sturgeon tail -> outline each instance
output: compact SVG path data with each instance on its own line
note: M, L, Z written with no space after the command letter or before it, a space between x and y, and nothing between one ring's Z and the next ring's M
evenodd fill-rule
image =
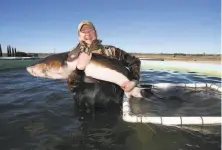
M139 87L135 87L132 91L128 92L125 92L126 97L129 98L133 97L140 98L148 98L152 96L154 96L160 99L162 99L164 98L156 94L152 91L152 86L150 85L142 85Z

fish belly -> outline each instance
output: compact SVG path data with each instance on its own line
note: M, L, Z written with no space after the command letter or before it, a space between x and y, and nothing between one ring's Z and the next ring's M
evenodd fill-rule
M125 82L130 80L129 79L121 73L109 68L107 68L103 66L97 65L93 63L90 63L85 69L85 75L88 76L89 76L96 79L105 81L114 83L120 86Z

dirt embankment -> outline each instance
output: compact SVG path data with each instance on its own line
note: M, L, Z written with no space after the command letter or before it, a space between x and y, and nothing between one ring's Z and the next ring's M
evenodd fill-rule
M212 63L221 64L221 54L186 54L180 53L172 54L156 53L157 54L151 53L130 53L133 55L140 58L158 59L162 60L181 61L199 62L208 63ZM45 57L50 55L54 53L38 53L38 56L41 57Z
M159 59L175 61L184 61L199 62L214 63L221 64L221 54L160 54L162 53L158 54L148 54L142 53L144 54L138 53L131 53L135 56L141 58L142 58Z

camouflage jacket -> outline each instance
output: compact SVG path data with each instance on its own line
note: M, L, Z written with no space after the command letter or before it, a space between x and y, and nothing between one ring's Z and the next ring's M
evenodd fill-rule
M141 63L140 59L132 55L131 55L123 50L120 49L116 47L109 45L103 45L100 40L95 40L89 48L90 49L92 53L98 53L109 57L114 58L120 61L128 68L130 73L132 74L131 76L134 81L138 84L140 79L140 67ZM71 50L72 51L74 51L80 48L81 45L82 47L82 43L79 43L76 47Z

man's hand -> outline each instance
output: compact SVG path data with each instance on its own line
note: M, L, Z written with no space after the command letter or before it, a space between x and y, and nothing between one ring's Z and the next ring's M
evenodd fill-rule
M125 92L129 92L134 89L135 85L136 87L136 82L132 81L126 81L128 82L124 82L121 86L121 87Z
M77 61L77 68L80 70L84 70L85 68L89 63L91 59L92 55L92 53L86 54L88 53L83 52L79 54Z

